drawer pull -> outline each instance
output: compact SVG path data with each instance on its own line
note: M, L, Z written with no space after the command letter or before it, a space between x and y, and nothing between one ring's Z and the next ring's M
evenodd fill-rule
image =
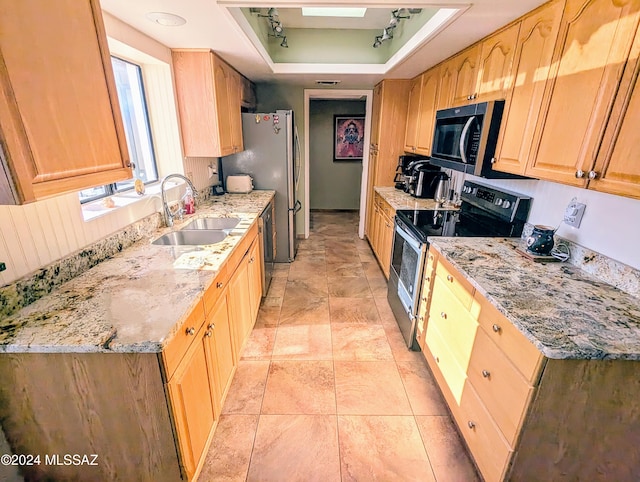
M467 424L470 429L475 429L476 425L473 421L468 421L468 424Z
M425 279L426 282L429 283L430 283L430 276L427 276Z
M447 318L447 314L445 312L441 312L440 314L441 318L445 319Z
M219 289L223 287L223 282L217 282L216 285L217 288Z
M439 363L440 359L439 361L439 357L434 355L434 358L437 363Z
M482 372L481 372L483 377L485 378L489 378L490 376L490 372L486 370L482 370Z
M207 326L208 330L212 330L216 328L215 327L214 323L211 323Z
M447 275L447 279L449 282L453 282L454 279L452 275Z
M493 323L492 328L495 333L499 333L501 331L501 327L499 325L495 324L494 325Z
M207 330L205 333L206 338L207 337L211 337L212 336L212 332L211 330Z
M191 335L195 335L195 329L194 327L190 327L186 329L186 334Z
M434 256L433 255L429 255L429 260L433 261L434 260Z
M429 301L428 300L428 298L426 297L422 297L422 301L425 302Z
M419 319L421 322L424 322L424 317L422 316L420 316Z

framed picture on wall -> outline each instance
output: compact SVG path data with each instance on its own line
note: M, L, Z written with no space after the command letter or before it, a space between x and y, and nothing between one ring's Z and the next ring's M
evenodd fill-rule
M334 115L334 162L347 161L356 161L361 162L363 158L364 138L364 129L365 117L360 115L353 116L345 115Z

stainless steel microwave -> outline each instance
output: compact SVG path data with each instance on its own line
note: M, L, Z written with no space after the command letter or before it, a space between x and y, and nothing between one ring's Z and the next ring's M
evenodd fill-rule
M503 177L498 173L494 173L491 168L491 158L494 157L504 106L504 100L486 102L445 109L437 111L436 115L431 157L430 162L435 165L484 177Z

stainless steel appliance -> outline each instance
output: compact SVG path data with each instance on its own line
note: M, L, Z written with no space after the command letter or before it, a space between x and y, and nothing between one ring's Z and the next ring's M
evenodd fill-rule
M426 160L412 163L409 169L410 173L409 178L409 187L407 192L413 197L422 198L432 198L437 186L437 179L439 175L443 174L440 167L432 165Z
M437 111L436 116L432 149L431 163L443 167L483 177L508 177L491 169L491 160L494 155L504 107L504 100L493 101L445 109Z
M418 304L429 236L500 237L517 237L521 235L529 210L531 199L526 196L465 180L461 194L462 204L460 211L430 210L400 210L396 212L394 237L387 297L397 322L410 350L420 350L415 338Z
M408 193L409 187L409 179L411 175L411 170L409 166L413 164L418 161L424 161L429 159L422 157L414 155L400 155L394 179L396 189L400 189Z
M302 208L297 198L297 189L300 172L299 144L295 128L293 111L289 110L279 110L272 113L242 113L242 122L244 151L221 159L223 176L242 174L250 175L255 189L268 189L275 190L276 262L290 262L295 258L297 247L295 214Z
M258 220L258 227L261 238L261 248L263 261L262 274L263 297L267 295L270 283L272 278L274 265L273 221L272 215L273 213L273 202L270 202L266 208L263 211Z

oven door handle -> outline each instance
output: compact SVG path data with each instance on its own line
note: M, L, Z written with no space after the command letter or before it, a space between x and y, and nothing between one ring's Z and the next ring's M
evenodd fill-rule
M472 122L475 120L476 116L471 116L467 121L463 128L460 138L459 145L460 151L460 155L463 163L467 164L468 160L466 154L466 147L468 139L469 131Z
M423 244L408 233L401 227L399 223L396 223L396 233L402 237L409 245L417 251L421 251L421 246Z

